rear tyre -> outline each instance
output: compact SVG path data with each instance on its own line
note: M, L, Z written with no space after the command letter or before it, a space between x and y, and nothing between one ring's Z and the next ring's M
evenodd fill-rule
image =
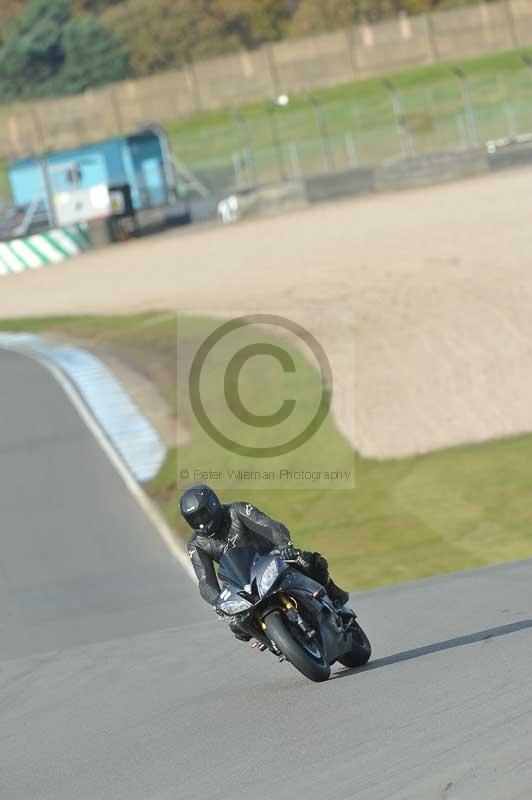
M265 618L266 634L276 645L289 662L300 672L311 681L318 682L326 681L330 675L330 667L315 641L307 647L301 642L292 631L283 613L279 611L274 611Z
M352 638L352 647L350 652L339 658L340 663L349 668L361 667L367 663L371 656L371 645L367 636L359 624L355 621L350 630Z

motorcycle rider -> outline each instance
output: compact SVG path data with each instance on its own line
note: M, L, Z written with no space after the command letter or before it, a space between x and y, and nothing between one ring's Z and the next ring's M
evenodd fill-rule
M328 571L328 562L321 554L303 551L294 547L288 530L282 523L272 519L250 503L240 502L222 504L213 490L205 484L199 484L186 489L180 500L180 513L194 532L188 543L188 552L199 583L200 593L207 602L215 606L220 592L220 588L214 566L228 549L239 547L253 547L261 556L277 548L284 560L296 560L296 566L302 572L323 585L332 601L339 607L347 603L350 596L333 582ZM241 625L232 619L229 624L236 637L244 642L252 638Z

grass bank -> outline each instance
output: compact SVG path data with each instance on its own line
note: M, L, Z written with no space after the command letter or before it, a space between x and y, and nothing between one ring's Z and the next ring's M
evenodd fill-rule
M480 142L532 131L532 76L521 60L522 51L512 51L478 58L405 70L392 75L362 80L313 91L321 106L323 123L304 93L291 95L287 105L272 112L272 105L264 101L240 107L241 122L229 110L201 113L167 126L176 155L193 170L215 186L240 179L244 183L249 180L249 159L244 152L249 144L255 173L260 183L278 179L280 169L293 176L323 172L329 168L331 156L337 170L360 164L374 164L403 155L404 142L394 115L390 94L382 78L391 77L401 93L402 115L414 153L426 153L470 146L472 133L464 109L463 86L452 70L459 66L467 73ZM273 139L272 124L281 147L280 151ZM329 145L325 148L321 135L325 132Z
M532 434L471 446L459 447L407 459L376 461L354 454L330 422L326 423L305 454L311 463L356 464L356 488L352 490L331 490L324 487L282 489L253 485L247 490L221 489L223 500L246 499L286 522L299 545L326 552L336 578L351 587L372 587L532 556L532 506L530 502ZM0 331L59 332L88 347L103 348L155 382L174 413L179 413L192 435L185 447L172 449L159 475L147 488L174 527L177 523L176 505L179 491L184 484L176 477L184 463L226 468L238 462L238 455L216 452L194 417L188 404L187 369L196 350L217 323L205 318L176 318L170 314L147 314L135 316L38 319L0 322ZM256 359L242 374L242 397L260 414L279 405L272 393L273 378ZM315 390L316 372L291 352L310 394ZM206 370L206 393L220 378L220 366L215 363ZM220 419L233 431L234 421L228 411L222 409ZM300 450L286 457L290 465L301 462Z

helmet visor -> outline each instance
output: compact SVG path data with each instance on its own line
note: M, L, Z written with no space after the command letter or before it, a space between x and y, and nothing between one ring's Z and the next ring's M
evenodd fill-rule
M205 508L201 508L187 516L187 520L190 526L196 529L202 529L208 527L209 523L213 521L213 515L210 509L203 507Z

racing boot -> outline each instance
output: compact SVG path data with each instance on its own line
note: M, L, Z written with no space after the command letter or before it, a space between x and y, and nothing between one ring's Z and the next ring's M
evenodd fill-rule
M333 580L329 578L329 580L325 588L330 599L332 600L335 607L340 608L348 602L349 598L349 594L336 585Z

